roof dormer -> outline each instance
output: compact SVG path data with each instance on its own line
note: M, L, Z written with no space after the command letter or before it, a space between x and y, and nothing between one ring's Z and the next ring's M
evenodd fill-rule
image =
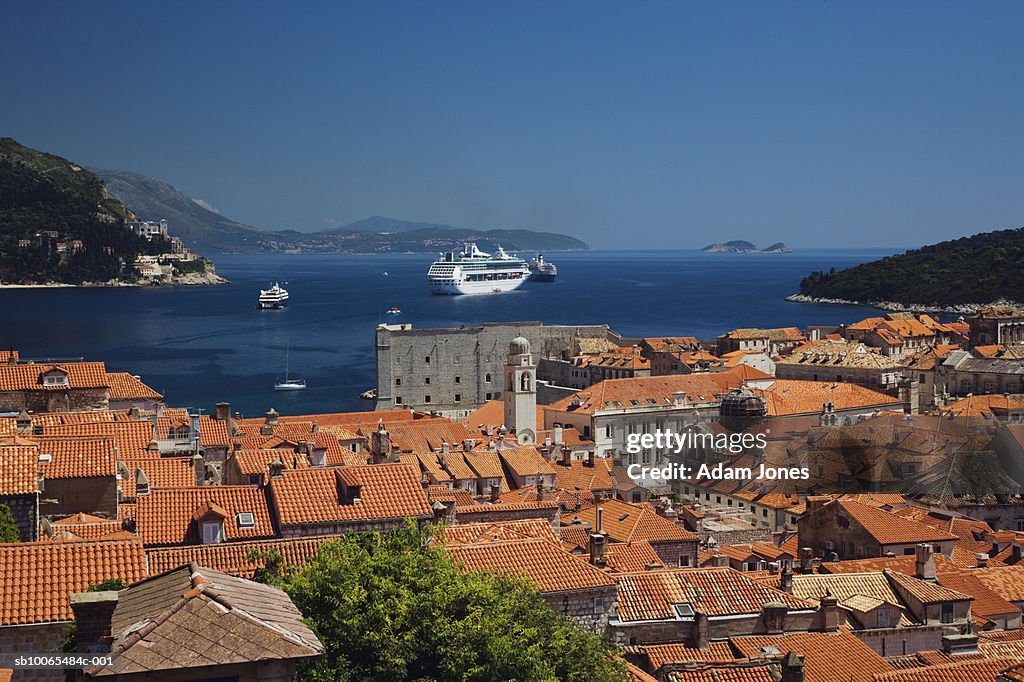
M47 371L40 374L39 379L39 383L44 386L53 387L69 386L69 376L68 372L58 367L54 367Z

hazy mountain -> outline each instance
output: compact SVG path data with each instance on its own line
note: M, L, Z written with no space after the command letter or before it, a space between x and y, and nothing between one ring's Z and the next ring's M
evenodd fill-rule
M168 219L170 234L180 237L192 249L211 252L347 252L356 253L435 252L455 248L465 241L477 241L482 249L493 249L500 245L511 251L585 250L589 247L580 240L562 234L514 229L483 230L452 227L448 225L400 220L376 216L324 231L305 233L292 230L269 231L230 220L205 201L191 198L170 184L135 173L121 171L95 170L109 192L143 219L153 220Z

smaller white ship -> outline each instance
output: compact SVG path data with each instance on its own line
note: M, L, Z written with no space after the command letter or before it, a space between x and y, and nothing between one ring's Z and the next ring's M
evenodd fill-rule
M281 287L279 283L275 282L268 290L261 290L257 305L261 309L277 309L285 307L289 298L289 292Z
M307 388L305 379L296 379L290 378L289 367L290 345L286 349L286 370L284 380L279 379L274 383L274 391L286 391L303 390Z

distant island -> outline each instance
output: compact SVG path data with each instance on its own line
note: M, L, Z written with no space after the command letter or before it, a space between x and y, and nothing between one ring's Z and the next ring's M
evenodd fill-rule
M983 233L927 246L842 270L812 272L800 282L799 293L787 298L802 302L851 303L867 304L890 309L941 310L969 312L980 306L996 302L1024 302L1024 228Z
M701 252L708 253L787 253L791 251L790 247L780 241L764 249L758 249L755 244L748 241L738 240L721 243L717 243L708 245L701 249Z
M100 178L80 165L63 158L26 147L7 137L0 139L0 284L27 286L54 285L90 285L119 286L145 284L211 284L226 281L215 274L212 263L193 253L167 232L167 222L144 221L107 192Z
M573 251L590 249L583 241L563 234L519 229L470 229L441 224L407 221L377 216L330 229L307 233L294 230L266 230L236 222L224 216L202 199L190 198L177 188L163 181L130 172L94 169L95 174L102 179L111 195L136 212L164 217L175 226L175 232L191 248L207 252L234 253L435 253L459 248L464 241L475 241L484 251L492 251L499 245L510 251Z

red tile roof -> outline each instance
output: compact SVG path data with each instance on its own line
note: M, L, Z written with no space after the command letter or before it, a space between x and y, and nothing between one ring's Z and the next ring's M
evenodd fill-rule
M192 563L209 567L227 574L251 579L257 569L264 567L265 563L262 559L250 562L249 555L250 551L274 550L280 553L286 565L300 565L313 556L323 543L334 538L329 535L310 538L279 539L269 540L245 541L212 544L149 549L146 553L149 563L150 571L155 574L169 570L186 563Z
M440 540L450 547L465 544L477 544L511 540L540 539L546 540L554 545L558 545L559 541L550 523L544 519L530 519L526 520L506 521L488 523L471 523L446 526L442 529Z
M145 553L139 541L105 541L99 542L0 544L0 626L21 625L72 620L73 616L70 606L70 595L107 579L120 578L130 583L147 576Z
M110 385L104 362L70 362L58 364L0 364L0 391L21 391L28 390L65 391L69 389L95 388L104 389ZM43 376L55 371L68 374L68 385L43 385Z
M0 496L11 495L11 496L33 494L38 493L38 482L37 477L39 452L36 445L8 445L0 444Z
M79 437L69 437L39 436L32 439L38 443L41 462L40 469L46 479L112 477L116 475L116 447L114 438L100 437L93 438ZM45 454L50 454L53 459L49 462L42 461Z
M432 516L432 510L422 487L419 474L412 466L405 464L378 464L349 467L317 468L285 472L281 478L272 479L270 485L276 517L281 525L291 525ZM339 487L360 485L360 502L345 503L339 499Z
M927 543L936 542L954 541L959 538L952 533L908 520L887 512L850 500L840 500L830 504L839 506L841 510L855 520L881 545Z
M903 670L897 670L876 676L876 682L956 682L994 680L999 672L1013 665L1014 661L1006 659L978 659Z
M697 536L691 532L660 516L649 507L630 504L619 500L609 499L600 502L598 506L580 510L580 511L562 518L563 524L571 524L573 518L577 517L596 528L597 509L602 508L602 529L613 541L622 542L647 541L651 542L668 541L696 540Z
M162 395L142 382L139 378L129 373L115 372L108 372L107 377L109 388L108 398L112 401L121 401L137 399L154 400L162 399Z
M526 540L452 546L445 548L455 561L463 565L467 570L522 575L537 585L542 592L548 593L600 588L614 588L615 582L601 570L578 558L565 552L556 545L544 539Z
M158 489L137 498L135 516L137 532L147 545L168 545L197 544L202 539L193 523L193 515L212 504L224 510L226 517L224 523L224 540L229 541L244 539L269 538L275 535L263 489L252 486L200 486L202 487ZM255 523L251 528L238 525L237 514L253 513Z
M760 584L745 577L743 573L729 568L708 568L704 569L679 569L615 575L619 588L618 610L620 619L627 622L634 621L676 619L675 605L685 603L709 616L717 616L760 613L764 603L781 602L793 610L816 609L815 604Z
M804 657L806 679L811 682L873 682L875 675L892 672L889 663L847 630L833 633L815 632L795 633L778 636L733 637L730 641L743 657L756 658L762 656L761 648L776 646L784 655L791 651Z

